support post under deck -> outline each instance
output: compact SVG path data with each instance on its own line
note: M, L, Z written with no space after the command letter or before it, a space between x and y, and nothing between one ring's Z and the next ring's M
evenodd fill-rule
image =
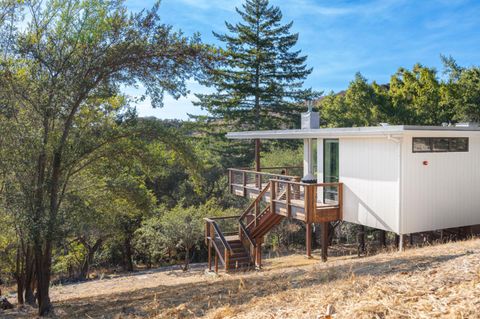
M261 247L263 242L263 238L259 240L258 239L255 249L255 264L256 268L260 269L261 268L262 258L262 247Z
M322 226L321 231L321 257L323 262L325 262L327 261L328 253L328 241L329 233L328 235L329 227L329 222L324 222L320 225Z
M311 255L312 237L312 224L307 222L306 225L306 256L309 258L313 257Z
M212 269L212 249L211 240L208 240L208 268L210 272Z
M404 236L405 235L401 234L399 236L399 250L401 253L404 249Z

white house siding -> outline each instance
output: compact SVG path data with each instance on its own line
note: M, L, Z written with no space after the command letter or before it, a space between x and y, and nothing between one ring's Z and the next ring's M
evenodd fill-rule
M420 135L405 135L402 162L402 212L401 225L402 233L410 233L471 225L480 224L480 137L476 134L463 133L459 132L444 133L440 136L458 136L469 137L469 152L433 153L412 153L412 136L425 136L436 137L440 134L425 132ZM423 161L428 161L428 165L423 165Z
M382 137L368 138L339 138L339 179L344 185L344 205L343 216L346 221L395 232L399 231L399 204L400 146L400 142Z

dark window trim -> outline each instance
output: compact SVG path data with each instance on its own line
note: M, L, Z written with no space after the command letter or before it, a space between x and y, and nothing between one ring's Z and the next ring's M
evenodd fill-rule
M453 152L457 153L458 152L460 153L469 152L469 137L413 137L412 140L412 153L446 153ZM433 150L433 140L435 139L449 139L449 146L449 150ZM466 139L466 149L464 150L450 150L450 146L451 144L450 140L452 140L453 139ZM428 139L429 141L430 146L430 150L421 151L417 150L414 149L415 144L415 140L417 140L418 139Z

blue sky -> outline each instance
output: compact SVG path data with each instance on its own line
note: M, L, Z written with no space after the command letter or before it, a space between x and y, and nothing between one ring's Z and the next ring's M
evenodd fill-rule
M288 0L271 0L270 3L281 8L285 22L294 21L292 31L301 34L296 48L308 56L307 64L315 69L304 85L323 92L338 91L346 88L356 72L361 72L368 80L382 83L388 82L391 75L401 66L411 68L416 62L441 69L440 54L453 56L461 66L480 65L480 0L374 0L366 1ZM200 33L204 42L217 43L211 32L225 32L224 21L235 22L239 19L234 6L241 6L242 0L163 0L161 4L160 15L164 22L182 30L187 34ZM201 110L191 104L193 93L208 92L208 88L203 87L193 81L189 81L188 86L191 92L187 97L175 100L167 95L163 109L152 109L148 100L137 105L138 115L165 118L188 119L187 113L194 114L202 114ZM127 6L133 11L150 7L154 1L148 0L139 1L127 0ZM140 92L129 88L126 93L134 96Z

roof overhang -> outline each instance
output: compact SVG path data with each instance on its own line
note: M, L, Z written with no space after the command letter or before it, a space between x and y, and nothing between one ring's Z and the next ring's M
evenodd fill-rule
M432 126L410 126L403 125L399 126L387 126L365 127L337 128L303 129L281 130L250 131L238 132L230 132L225 136L230 139L296 139L319 138L331 138L364 137L401 136L405 134L412 135L416 134L420 136L428 136L426 135L441 136L480 135L480 128L462 127L456 127L450 126L446 127Z

